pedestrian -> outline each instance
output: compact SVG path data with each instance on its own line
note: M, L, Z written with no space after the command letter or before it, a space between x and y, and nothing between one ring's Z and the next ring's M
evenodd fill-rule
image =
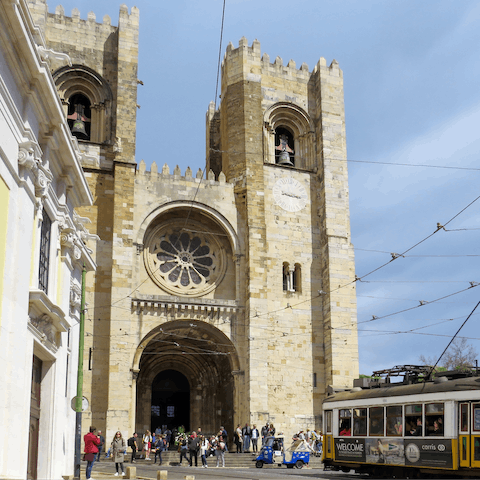
M219 436L218 439L215 452L216 456L216 467L217 467L221 466L219 465L220 461L222 463L221 467L225 467L225 444L222 436Z
M251 434L251 429L248 423L246 423L242 430L243 440L243 452L245 453L249 453Z
M131 462L132 463L136 463L137 443L138 434L135 431L132 436L128 440L128 446L132 449Z
M208 438L201 436L200 439L200 450L202 463L202 467L204 468L208 468L207 459L206 461L207 453L208 449L209 451L209 443Z
M158 434L156 437L157 439L154 446L155 450L154 464L156 464L157 456L159 457L159 465L162 465L162 453L165 449L165 445L163 435Z
M179 462L180 466L182 464L182 460L184 457L187 462L188 462L187 454L188 448L187 439L186 439L184 434L180 435L179 440L178 439L179 445L178 450L180 454Z
M251 435L252 449L253 453L258 452L258 444L259 432L255 424L254 424L251 430Z
M143 450L145 453L145 460L151 460L150 457L150 453L152 445L152 438L151 433L148 429L143 436Z
M85 449L84 448L85 456L85 460L87 461L86 474L86 478L90 480L91 473L96 456L98 452L98 446L100 442L100 438L96 434L96 429L94 426L90 426L89 431L84 437Z
M234 442L236 446L236 453L242 453L242 431L239 424L236 429L234 435Z
M166 450L168 450L170 448L172 435L172 431L168 428L167 429L164 433L165 434L166 446Z
M98 453L96 457L96 461L100 461L102 452L104 448L105 440L105 439L102 435L102 431L98 431L96 435L100 438L100 442L98 446Z
M111 444L112 450L113 461L115 462L116 471L115 476L119 476L119 470L121 470L121 475L125 477L124 464L124 456L126 452L126 443L120 431L117 431L115 435Z
M269 431L269 426L268 421L265 426L263 426L261 430L262 442L262 446L265 444L265 440L268 435Z
M195 459L195 467L199 466L198 465L198 454L200 445L199 444L199 440L200 440L196 433L197 432L193 432L188 441L189 453L189 464L192 468L193 458Z
M221 426L220 429L221 434L224 440L225 446L225 452L228 453L228 434L224 426Z

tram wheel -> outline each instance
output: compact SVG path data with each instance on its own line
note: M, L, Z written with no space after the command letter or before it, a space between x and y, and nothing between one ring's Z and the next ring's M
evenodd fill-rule
M256 462L256 468L262 468L263 466L263 461L259 460L257 461Z

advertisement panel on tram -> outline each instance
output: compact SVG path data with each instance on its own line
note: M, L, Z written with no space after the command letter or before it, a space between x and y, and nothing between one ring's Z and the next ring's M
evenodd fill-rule
M399 465L440 468L452 468L453 464L452 447L451 440L445 439L441 440L423 439L395 439L382 437L373 439L371 438L362 439L354 438L340 438L334 439L335 449L335 460L339 461L395 465Z

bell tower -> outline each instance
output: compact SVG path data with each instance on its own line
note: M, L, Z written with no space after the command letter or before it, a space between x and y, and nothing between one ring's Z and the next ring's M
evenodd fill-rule
M93 423L109 437L120 427L127 429L134 424L134 416L127 401L116 393L120 390L126 392L130 390L131 375L118 375L119 351L115 339L125 325L117 321L119 308L130 309L130 304L125 299L132 290L132 265L130 259L133 248L134 188L136 166L135 157L136 131L139 10L135 7L120 6L118 25L113 25L108 14L99 23L94 12L88 12L83 19L77 7L67 16L62 6L57 6L54 13L49 13L45 0L29 0L30 11L48 47L44 54L48 61L72 133L76 138L82 153L81 162L95 201L91 207L80 209L78 213L89 220L89 232L100 237L92 252L97 264L97 272L87 274L87 312L84 365L84 394L89 400L91 409L83 414L83 431Z
M258 424L265 420L298 428L315 425L321 427L321 403L329 388L350 387L358 374L358 345L357 338L354 257L350 234L343 84L343 75L335 59L329 66L321 57L312 72L304 62L299 69L291 59L286 66L278 56L272 64L267 54L261 55L259 42L255 40L250 47L243 37L236 48L229 44L223 61L221 103L216 112L212 102L207 113L207 167L217 174L222 170L234 186L235 198L245 251L245 267L241 282L241 296L245 306L245 352L249 365L244 374L245 394L238 415Z

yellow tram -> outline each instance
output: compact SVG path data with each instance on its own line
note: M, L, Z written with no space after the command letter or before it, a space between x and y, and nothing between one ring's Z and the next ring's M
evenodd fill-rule
M374 373L380 376L367 384L367 379L359 379L365 383L363 387L357 386L349 391L338 392L328 397L323 403L324 423L323 463L333 469L346 471L353 470L379 477L418 478L430 475L469 476L480 477L480 375L476 369L465 373L453 372L444 372L432 381L422 381L423 367L403 366ZM390 383L390 376L404 374L404 383Z

